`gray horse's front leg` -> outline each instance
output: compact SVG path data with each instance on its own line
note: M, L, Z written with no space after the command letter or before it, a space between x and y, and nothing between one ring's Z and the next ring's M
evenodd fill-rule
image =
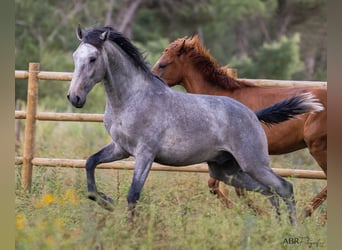
M108 210L113 211L112 203L113 205L113 199L107 196L103 193L97 191L95 179L95 169L98 164L110 162L128 157L128 154L118 145L112 141L104 147L99 151L88 158L86 162L86 167L87 183L88 193L87 197L92 200L97 202L100 206Z
M129 213L129 221L132 222L135 212L135 207L137 202L140 197L140 194L149 172L153 162L153 159L149 157L137 157L135 163L135 167L132 182L127 198Z

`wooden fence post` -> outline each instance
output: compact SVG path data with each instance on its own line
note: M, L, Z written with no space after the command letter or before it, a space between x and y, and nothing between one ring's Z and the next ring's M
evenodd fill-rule
M15 122L15 136L16 140L15 145L16 150L20 147L21 143L21 134L20 136L21 130L21 121L20 119L16 119ZM17 111L21 111L22 107L22 103L20 99L17 99L16 102L15 110Z
M24 140L23 157L22 180L21 184L22 188L26 189L30 191L32 182L32 160L34 156L35 127L36 119L37 108L38 90L38 75L40 68L40 63L29 63L28 81L27 104L26 114L25 131Z

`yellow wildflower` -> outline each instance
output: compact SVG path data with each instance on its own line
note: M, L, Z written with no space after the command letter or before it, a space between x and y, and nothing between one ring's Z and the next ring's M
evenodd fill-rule
M75 190L71 189L67 189L69 190L66 190L64 194L61 198L61 202L62 204L67 203L74 205L78 205L79 203L79 198L76 193Z
M54 202L55 201L55 197L51 194L46 194L38 200L33 203L35 204L33 204L35 208L39 209L48 205Z
M47 205L54 202L54 196L51 194L47 194L43 196L42 201L43 204Z
M25 218L24 214L20 213L21 214L16 215L16 229L19 230L23 230L25 226Z

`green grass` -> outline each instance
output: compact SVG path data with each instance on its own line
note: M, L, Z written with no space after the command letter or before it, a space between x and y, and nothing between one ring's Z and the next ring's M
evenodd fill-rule
M207 186L208 173L151 172L144 187L137 208L137 215L133 224L127 223L127 206L126 197L131 181L133 172L128 170L96 170L96 178L99 189L114 199L114 212L108 212L86 198L85 169L73 169L34 167L31 194L20 189L21 173L21 166L15 166L16 178L16 249L178 249L249 249L253 250L264 249L309 249L309 245L305 237L309 237L312 242L320 242L318 247L312 245L311 249L327 249L327 224L320 224L320 218L327 208L326 202L311 217L299 223L295 231L289 224L286 209L282 201L282 218L281 223L275 218L273 210L264 196L249 192L249 197L270 214L266 216L256 216L247 206L243 199L239 199L229 186L230 196L234 203L234 208L226 209L219 200L209 193ZM85 158L107 143L109 139L101 123L59 123L43 122L37 126L36 155L40 157L69 158ZM324 180L307 180L290 178L294 186L298 213L300 213L309 200L327 184ZM285 167L320 170L305 149L291 154L271 157L271 167ZM283 244L288 238L297 238L306 240L299 245Z

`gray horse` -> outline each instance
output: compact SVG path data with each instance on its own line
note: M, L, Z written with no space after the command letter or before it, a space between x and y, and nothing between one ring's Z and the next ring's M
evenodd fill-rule
M130 215L134 216L134 209L153 162L175 166L181 166L204 162L208 163L210 176L233 186L259 192L270 197L270 201L279 216L279 206L278 195L284 199L289 208L291 224L295 223L296 212L292 184L274 173L270 167L265 134L258 119L273 123L284 121L297 114L322 110L322 106L309 95L302 95L279 103L255 113L240 103L230 98L182 93L169 89L162 80L152 73L139 52L130 41L112 28L108 27L95 28L84 31L78 26L77 35L81 42L73 56L75 68L67 98L75 107L82 108L86 101L86 97L96 83L103 81L106 95L106 105L104 119L104 126L113 139L110 143L87 159L86 168L88 187L88 197L107 209L112 210L113 199L98 191L95 182L95 169L98 164L123 159L131 156L135 157L135 166L132 183L127 198Z

